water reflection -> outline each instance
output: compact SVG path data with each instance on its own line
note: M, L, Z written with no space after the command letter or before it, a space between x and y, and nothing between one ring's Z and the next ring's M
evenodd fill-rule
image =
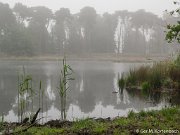
M91 117L112 117L128 115L127 114L129 110L133 109L138 111L144 109L153 108L157 109L169 105L171 100L171 104L180 104L180 93L177 94L172 98L170 94L163 94L159 92L143 92L136 90L127 90L125 89L116 93L111 93L115 90L118 91L117 85L117 74L123 72L129 71L129 68L136 67L140 66L142 64L134 63L133 64L127 63L96 62L78 62L74 61L69 63L74 70L74 76L75 80L71 81L70 86L70 90L68 91L67 102L67 118L71 120L76 118ZM44 104L44 116L48 116L47 120L52 119L56 119L60 118L60 110L59 112L60 105L59 94L58 96L57 88L59 79L58 75L60 71L61 64L57 62L50 62L46 61L42 62L24 62L1 62L0 69L0 113L2 112L6 115L5 119L9 121L17 121L17 89L18 81L17 83L18 74L21 70L23 65L24 65L27 73L32 75L33 81L33 87L36 93L34 104L34 110L37 110L39 106L38 101L38 91L40 79L42 82L42 86L45 91Z

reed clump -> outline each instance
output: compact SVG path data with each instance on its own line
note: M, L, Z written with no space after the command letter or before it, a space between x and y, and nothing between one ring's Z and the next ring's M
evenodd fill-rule
M39 110L41 110L41 114L42 114L41 118L43 118L43 109L44 89L42 89L42 83L40 80L39 89L39 94L33 87L33 80L31 75L27 74L26 75L25 69L23 66L23 71L18 77L18 99L17 103L18 109L18 122L23 123L31 122L31 121L35 115L35 108L36 110L38 109L34 107L34 101L35 101L37 97L39 101Z
M23 72L20 76L19 74L18 81L18 121L22 123L24 118L26 117L30 117L28 116L28 112L31 112L32 113L34 108L33 107L34 95L34 91L32 87L32 77L30 75L26 75L24 66L23 68Z
M172 61L168 61L155 63L151 66L144 66L144 65L139 68L135 69L130 69L128 73L126 73L126 76L122 78L121 78L117 81L121 83L122 79L127 81L125 81L125 86L128 88L139 88L146 91L147 90L157 90L170 89L179 90L180 88L180 55L178 55L176 59ZM118 85L120 89L120 87L122 85Z

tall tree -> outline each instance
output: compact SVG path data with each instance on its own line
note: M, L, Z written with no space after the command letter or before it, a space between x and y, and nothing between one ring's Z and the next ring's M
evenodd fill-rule
M15 26L16 28L16 23L15 16L13 14L12 10L10 9L8 4L6 4L0 3L0 19L1 17L0 22L0 51L3 51L3 48L7 48L10 47L6 44L4 44L4 43L11 34L12 36L12 28L13 30Z
M31 12L31 19L28 28L29 33L31 37L33 47L36 54L41 55L44 53L49 53L51 46L49 44L50 39L48 29L50 21L52 17L52 11L49 9L45 7L40 6L38 7L34 7L30 8Z
M76 13L74 16L73 14L69 27L69 45L67 49L69 53L73 53L77 54L82 53L82 40L81 31L81 27L79 21L78 15Z
M31 17L31 15L30 8L29 8L26 6L20 3L16 3L13 9L16 14L17 19L18 23L23 24L25 20L28 21L27 19L30 17Z
M55 28L54 32L55 32L56 39L56 43L59 47L58 48L60 49L59 52L64 53L67 47L65 47L69 44L68 42L70 31L69 29L71 20L71 14L69 9L65 8L61 8L61 9L55 12L55 21L56 21L55 25L54 29Z
M0 22L0 28L1 34L6 32L12 28L16 22L15 19L15 17L11 9L10 9L8 4L6 4L0 3L0 19L1 17Z
M82 26L82 33L85 40L85 44L84 48L86 51L86 53L91 51L90 48L91 50L92 36L93 33L92 32L95 24L96 22L96 16L97 18L96 10L94 8L90 7L84 7L84 8L80 10L79 16L79 20Z

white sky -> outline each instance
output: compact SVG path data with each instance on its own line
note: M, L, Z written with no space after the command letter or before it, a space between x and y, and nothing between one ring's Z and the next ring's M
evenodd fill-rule
M45 6L53 10L54 11L59 9L62 7L68 8L70 9L72 13L76 13L80 11L80 9L86 6L91 6L95 8L97 12L98 13L103 14L101 13L107 12L112 13L117 10L122 10L135 11L139 9L144 9L147 11L153 12L154 13L160 16L162 15L163 11L167 10L171 10L175 8L174 3L173 5L173 0L0 0L0 2L7 3L9 3L11 7L13 7L15 3L19 2L24 4L28 6Z

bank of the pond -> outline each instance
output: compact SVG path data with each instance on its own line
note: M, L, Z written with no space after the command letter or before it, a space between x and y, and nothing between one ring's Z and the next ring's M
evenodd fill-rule
M71 61L104 61L121 62L152 62L168 60L172 58L171 56L163 55L165 56L159 55L148 55L150 56L145 55L129 54L111 54L107 53L103 54L104 53L100 54L92 54L70 55L66 55L66 58ZM35 61L52 61L63 60L64 56L62 55L51 55L49 56L2 56L0 57L0 61Z
M139 112L140 113L129 112L128 117L119 117L112 119L112 120L108 118L106 119L92 119L90 118L82 120L78 120L74 122L67 121L65 122L57 121L59 120L54 121L50 121L47 123L43 125L37 125L30 128L21 132L20 131L24 129L28 126L16 126L13 128L15 134L15 132L19 135L117 135L126 134L124 135L133 134L141 134L146 133L153 134L151 133L157 134L155 133L164 134L179 134L180 132L180 108L178 107L172 107L170 108L165 108L161 110L157 111L153 110L147 112L143 111ZM9 128L13 126L12 124Z

